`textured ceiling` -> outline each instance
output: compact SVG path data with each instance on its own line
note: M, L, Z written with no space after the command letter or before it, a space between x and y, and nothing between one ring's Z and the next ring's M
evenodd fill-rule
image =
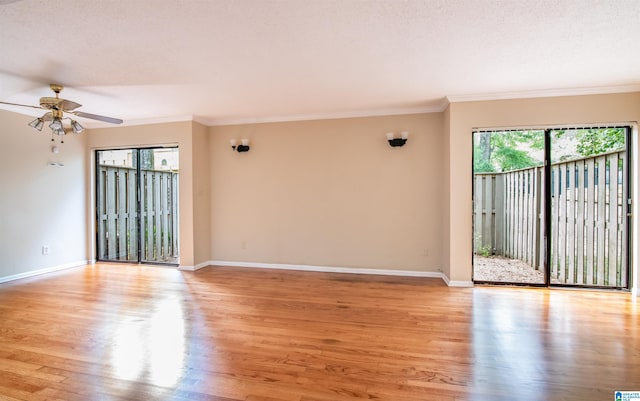
M0 0L0 101L36 104L40 96L50 96L48 82L67 85L61 96L83 104L82 111L121 118L130 123L193 119L209 124L399 113L442 109L448 97L456 100L548 94L553 95L640 90L640 0L277 0L118 0ZM33 114L39 111L0 106L6 109Z

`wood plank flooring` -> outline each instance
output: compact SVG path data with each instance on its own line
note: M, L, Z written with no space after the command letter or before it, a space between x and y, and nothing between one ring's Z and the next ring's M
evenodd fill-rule
M640 302L626 293L489 287L448 288L438 279L336 274L214 267L188 272L151 266L101 264L0 284L0 400L204 400L227 401L340 401L361 400L419 401L504 400L614 400L614 390L640 390Z

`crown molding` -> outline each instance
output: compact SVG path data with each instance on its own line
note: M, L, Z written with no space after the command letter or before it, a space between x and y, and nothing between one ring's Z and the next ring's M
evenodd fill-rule
M423 107L384 109L376 109L337 113L316 114L277 116L256 118L214 119L206 120L200 123L211 126L219 126L284 122L323 120L371 117L401 115L431 113L438 113L444 111L448 105L448 103L445 98L436 105Z
M157 117L144 119L126 120L124 121L123 126L128 126L147 125L168 123L179 122L191 121L195 121L192 115L185 116L175 116Z
M338 113L316 114L279 116L252 118L208 119L203 117L190 115L186 116L160 117L155 118L131 120L125 120L121 126L130 126L160 124L166 123L190 121L196 122L208 126L219 126L252 124L285 122L306 121L336 119L371 117L401 115L431 113L436 113L443 112L449 104L445 97L437 104L432 106L408 108L378 109L364 110L349 112ZM110 127L113 125L104 123L102 124L89 126L88 128L99 128Z
M640 84L632 85L599 87L579 88L553 89L526 91L505 92L478 94L456 95L451 95L446 97L448 103L479 101L535 98L546 97L559 97L587 95L610 94L621 93L640 92Z

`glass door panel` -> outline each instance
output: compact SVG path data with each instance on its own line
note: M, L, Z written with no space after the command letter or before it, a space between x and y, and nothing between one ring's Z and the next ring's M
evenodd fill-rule
M628 287L628 206L629 202L627 145L628 127L615 128L550 130L551 152L551 167L550 256L549 260L551 284L577 286L624 288Z
M138 229L137 168L137 161L136 152L130 149L118 150L97 151L97 195L97 238L98 260L111 261L138 261Z
M162 148L160 149L140 149L140 158L141 240L141 262L147 262L178 263L178 182L179 171L178 166L178 148Z
M544 264L544 131L539 130L517 131L506 131L474 132L474 195L473 199L474 241L474 282L480 282L542 285L546 283Z

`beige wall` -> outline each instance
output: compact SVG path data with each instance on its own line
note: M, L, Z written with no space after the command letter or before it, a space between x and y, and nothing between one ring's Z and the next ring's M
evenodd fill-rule
M450 174L451 169L450 164L451 159L450 154L450 142L451 136L449 135L450 129L450 107L447 107L443 114L444 115L443 138L444 136L442 149L443 157L442 170L443 174L442 197L442 236L443 240L442 253L442 270L446 277L450 278L451 274L449 261L451 257L451 248L449 239L450 233L450 185L451 181Z
M62 145L55 139L61 153L55 154L51 152L51 131L46 127L39 133L26 125L35 118L0 110L1 143L0 152L0 279L39 270L84 263L87 259L86 251L87 235L86 227L87 189L85 183L86 167L85 135L67 135ZM49 244L50 254L43 257L41 247ZM47 162L61 162L65 167L48 167Z
M191 268L198 263L195 258L197 253L200 257L208 252L195 249L194 234L202 232L202 225L194 222L194 216L204 212L197 209L202 203L194 192L194 165L199 168L201 163L201 154L193 151L194 142L199 146L206 146L206 139L203 134L204 129L201 125L191 122L175 122L177 123L156 124L139 126L117 127L88 130L88 148L91 154L91 187L94 188L94 150L99 149L158 146L179 146L180 174L179 188L180 250L180 267ZM95 239L91 235L92 241L90 254L95 256ZM95 223L92 219L90 226L90 231L95 232L94 227ZM91 203L91 209L96 204L92 196Z
M209 140L208 127L195 123L193 125L193 193L193 214L194 236L194 267L207 262L211 259L211 240L210 217L211 202L210 179L211 173L209 149Z
M70 136L59 155L51 155L49 136L36 133L26 125L32 118L0 110L3 144L0 156L2 194L0 201L2 258L0 262L0 278L93 258L95 248L93 209L94 149L165 145L179 146L181 168L180 191L180 250L182 267L202 266L211 260L220 261L407 270L430 272L442 271L455 283L470 283L472 273L471 188L472 129L477 128L549 126L636 122L640 119L640 93L453 103L443 113L214 127L188 122L96 129L79 136ZM408 145L393 149L385 142L385 132L410 131ZM230 139L250 138L252 151L242 154L230 150ZM63 161L65 168L46 167L46 161ZM51 256L41 256L41 245L50 245Z
M448 258L443 261L444 269L450 271L450 279L454 281L470 281L472 272L472 224L471 215L472 132L473 128L580 125L585 124L636 122L640 121L640 93L528 99L454 103L449 106L449 131L446 135L449 148L449 190L448 194L449 206L449 234L444 246L448 248ZM637 187L638 175L636 170L633 186Z
M392 269L436 272L441 266L443 160L442 143L442 113L215 127L210 128L211 192L211 254L212 260L339 267ZM410 131L408 143L402 148L391 148L385 140L385 132L399 132L404 130ZM247 153L232 152L229 143L230 138L251 139L251 150Z

